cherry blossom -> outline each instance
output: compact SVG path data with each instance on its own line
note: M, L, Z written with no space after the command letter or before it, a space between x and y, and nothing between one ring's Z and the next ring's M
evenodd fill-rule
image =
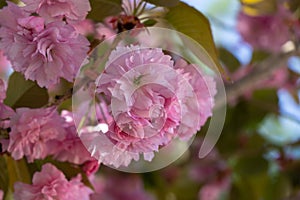
M62 172L57 169L56 167L51 164L45 164L40 172L36 172L33 177L32 181L32 185L27 184L19 182L15 183L14 187L15 191L14 196L15 200L32 200L45 199L50 200L54 199L65 200L77 200L75 199L89 200L89 196L92 192L92 190L86 186L81 182L81 176L79 175L75 177L68 181Z
M183 140L188 140L197 132L211 114L213 103L213 96L216 94L214 81L207 78L197 70L189 69L195 67L189 65L185 62L177 62L175 66L170 56L164 54L161 49L144 48L140 46L132 46L128 47L118 47L111 54L104 72L102 73L97 81L97 94L104 93L106 101L110 101L109 108L110 114L113 118L113 122L108 122L109 130L105 135L94 133L97 139L92 141L88 139L84 142L88 148L100 162L117 167L130 164L131 160L139 160L139 154L143 154L145 160L151 161L154 156L154 152L159 151L160 147L167 145L175 138L178 137ZM82 130L82 132L88 132L88 128Z
M75 0L23 0L23 1L26 5L24 9L28 12L32 13L36 13L38 14L46 20L46 22L50 22L64 19L68 22L74 22L84 20L86 16L91 9L90 5L89 0L79 0L81 1Z
M57 112L54 108L50 107L51 108L40 108L36 109L24 108L20 108L16 109L16 114L12 116L10 123L11 131L9 134L10 138L8 150L13 158L17 160L22 158L23 156L27 157L28 162L33 162L34 159L42 159L49 155L50 155L52 149L51 145L54 140L64 140L65 136L65 131L63 127L63 118L60 117Z
M29 16L20 8L14 4L8 2L8 6L4 8L0 11L0 26L1 24L0 33L0 48L3 49L9 60L11 61L13 69L24 74L26 79L29 79L35 81L42 87L49 87L59 82L60 78L64 78L69 81L72 82L78 70L86 56L89 49L89 43L87 39L81 35L77 33L73 27L62 22L53 22L46 25L43 18L34 16Z
M245 41L249 43L253 48L260 49L276 53L280 51L283 44L288 41L291 35L290 29L288 25L289 21L294 20L292 15L285 8L279 7L278 11L273 15L251 16L246 14L242 12L239 13L238 18L237 28L240 32Z

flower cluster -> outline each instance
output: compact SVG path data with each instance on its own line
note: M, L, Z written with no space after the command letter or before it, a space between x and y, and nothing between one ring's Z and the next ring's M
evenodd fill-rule
M10 136L10 142L8 147L8 151L11 152L12 157L17 160L23 158L21 157L26 156L29 162L33 162L34 159L42 159L46 157L52 149L51 145L54 140L64 140L65 131L62 126L63 120L58 114L54 108L39 109L20 108L16 110L16 114L12 116L10 124L11 129Z
M202 72L194 65L190 65L181 59L177 60L175 64L171 57L163 53L161 49L147 48L139 46L133 46L125 47L119 46L110 56L104 72L99 77L96 84L96 94L105 94L105 98L109 103L109 113L114 119L107 122L110 130L104 135L99 135L97 140L85 142L87 147L92 151L94 155L100 162L117 167L122 165L127 166L131 163L132 159L139 160L139 153L144 155L145 160L151 161L154 156L154 152L158 151L160 147L166 146L175 138L179 138L182 140L189 140L201 127L212 113L213 101L213 97L216 93L214 81Z
M2 167L9 168L14 165L16 172L24 173L30 177L31 181L23 179L14 180L9 178L9 189L0 184L0 199L8 197L8 192L12 191L15 200L49 200L130 199L153 200L153 196L145 191L142 180L139 176L114 176L108 177L96 174L101 163L118 168L130 165L134 160L138 161L142 155L146 161L153 161L155 153L164 148L171 153L177 151L176 146L172 146L173 141L187 145L212 114L216 92L216 81L197 65L189 63L181 57L170 52L166 52L161 48L145 47L143 40L139 41L138 36L144 30L138 29L157 22L155 17L147 16L153 14L144 12L148 7L147 1L139 0L124 0L123 5L114 5L122 10L114 15L87 19L87 15L91 8L89 0L23 0L16 3L9 1L0 11L0 57L5 56L16 74L21 74L21 78L13 76L8 80L10 90L6 93L6 83L0 78L0 143ZM79 91L88 91L89 95L81 97L86 103L79 108L88 116L91 109L91 96L95 101L94 110L95 118L80 118L81 125L76 124L77 116L71 110L71 96ZM119 41L116 34L127 30L138 42L128 46L125 41ZM32 99L39 101L40 90L49 98L43 98L41 107L31 104ZM93 51L96 45L109 37L113 40L102 42L113 46L107 46L103 49ZM98 56L103 53L101 60L105 60L105 70L99 74ZM23 87L14 93L13 86L20 83L31 86L21 91ZM86 76L78 78L83 82L80 88L76 88L77 74L82 73ZM70 91L70 93L61 95L55 90ZM112 3L99 1L100 6ZM152 11L160 5L150 5ZM82 63L91 62L80 69ZM67 82L75 83L70 87ZM12 174L6 173L5 179ZM125 187L116 187L117 183ZM12 97L16 102L10 102Z
M17 182L14 187L15 191L14 196L15 200L24 200L51 199L68 200L73 199L71 200L80 199L85 200L89 200L89 195L94 192L81 182L81 176L79 175L73 178L69 182L66 178L64 174L51 164L45 164L42 168L41 172L36 172L33 177L32 181L32 185L24 184L26 183Z
M36 13L38 14L45 19L46 22L50 22L54 21L65 20L68 22L75 22L79 21L84 20L86 16L91 9L89 2L85 0L81 1L75 0L23 0L23 1L26 5L24 9L27 12L32 13Z
M0 47L11 62L14 70L23 73L26 79L36 81L42 87L49 87L59 82L59 78L63 78L72 82L79 68L87 55L89 43L85 37L77 33L74 27L62 21L53 20L49 20L49 16L56 17L51 11L55 10L60 5L52 4L47 7L50 13L46 19L41 10L46 9L45 5L47 1L26 1L29 5L21 8L14 4L9 2L7 7L3 8L0 12ZM66 15L78 20L81 20L87 10L79 16ZM69 10L77 9L80 5L73 3ZM31 16L32 11L42 14L39 16ZM40 5L39 9L35 10L35 5ZM60 13L63 18L67 13ZM88 5L88 1L78 1L87 3ZM27 12L30 9L31 13ZM70 4L65 2L66 5Z
M296 23L296 19L289 10L288 10L282 6L279 6L278 11L273 15L267 15L251 16L246 14L242 12L239 13L238 18L237 28L240 32L245 41L249 43L254 49L259 49L275 53L281 51L282 45L288 41L291 37L291 36L299 33L300 28L299 24Z
M135 175L131 176L126 174L124 175L110 174L110 176L102 176L98 175L92 176L90 178L92 184L95 190L95 193L90 196L92 200L106 199L119 200L117 199L128 200L136 199L143 200L153 200L155 199L150 193L145 191L142 180L139 176ZM121 185L124 187L116 187L116 185Z

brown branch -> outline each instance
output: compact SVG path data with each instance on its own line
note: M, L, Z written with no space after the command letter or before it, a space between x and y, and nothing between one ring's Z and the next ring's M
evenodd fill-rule
M292 56L296 55L295 51L292 52L284 53L277 55L273 55L263 61L259 63L254 66L254 70L243 78L231 84L225 85L225 89L227 98L227 100L231 99L235 99L241 96L248 90L252 89L254 84L263 80L264 80L268 79L270 74L276 70L282 67L286 67L286 63L288 59ZM216 107L219 107L224 106L225 102L220 99L216 99Z

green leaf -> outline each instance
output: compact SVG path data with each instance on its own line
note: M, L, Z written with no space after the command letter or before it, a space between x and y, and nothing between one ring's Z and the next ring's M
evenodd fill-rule
M17 161L12 158L8 156L5 156L5 160L6 160L9 178L9 187L11 191L13 191L15 182L31 183L31 178L30 174L28 170L27 164L24 158L20 160Z
M147 27L154 26L157 22L157 21L153 19L148 19L150 20L146 20L145 22L142 23Z
M6 99L4 101L5 104L13 108L25 107L34 108L38 108L43 106L47 104L48 102L48 94L46 89L45 88L41 88L34 82L29 80L25 80L24 76L20 73L16 72L14 72L10 77L9 79Z
M252 55L252 57L250 63L250 64L254 64L262 62L264 60L270 56L270 54L264 51L254 51Z
M0 0L0 9L6 6L7 6L7 2L4 0ZM7 0L16 4L20 3L20 1L18 0Z
M179 4L180 1L178 0L143 0L146 2L153 4L157 6L168 7L173 7Z
M237 159L234 165L234 171L240 175L245 177L250 176L252 176L262 174L267 172L268 168L268 161L258 154L249 154L247 155L243 154Z
M220 48L218 49L219 51L219 55L220 59L222 62L230 72L233 72L238 69L241 65L241 64L237 58L230 52L226 49L224 48Z
M177 6L170 8L168 13L166 15L166 20L177 30L190 37L200 44L207 52L211 57L218 67L219 71L224 73L224 71L219 62L218 57L217 51L214 43L212 34L209 21L203 14L194 8L182 2L180 2Z
M8 171L6 161L4 157L2 156L0 156L0 189L5 193L7 193L8 189L9 182L8 175Z
M298 0L290 0L289 2L288 0L289 6L289 7L295 14L299 19L300 15L300 1Z
M6 1L2 0L4 1L0 1L0 9L6 6L7 5Z
M266 186L264 197L264 199L269 200L280 200L285 199L289 196L290 190L290 185L289 181L291 181L283 174L278 174L277 176L268 178L270 179L267 185Z
M122 10L122 0L90 0L91 7L92 9L88 15L87 18L91 19L95 21L101 21L105 18L109 16L111 16L119 14Z

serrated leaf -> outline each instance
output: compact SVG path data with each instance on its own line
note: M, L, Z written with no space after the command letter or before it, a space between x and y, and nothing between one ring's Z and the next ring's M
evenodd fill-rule
M92 9L88 15L87 18L91 19L98 22L101 21L107 17L119 14L122 10L122 0L90 0L91 7Z
M214 43L212 34L209 21L201 12L190 6L182 2L180 2L177 6L170 8L168 13L166 15L166 20L178 31L190 37L200 44L207 52L211 57L217 66L220 72L224 74L224 71L219 62L217 51Z
M144 1L158 6L167 7L173 7L179 4L180 1L178 0L144 0Z
M43 106L47 104L48 102L48 94L46 89L45 88L41 88L34 82L29 80L25 80L24 76L20 73L16 72L14 72L10 77L9 79L6 99L4 101L5 104L13 108L25 107L34 108L38 108Z

